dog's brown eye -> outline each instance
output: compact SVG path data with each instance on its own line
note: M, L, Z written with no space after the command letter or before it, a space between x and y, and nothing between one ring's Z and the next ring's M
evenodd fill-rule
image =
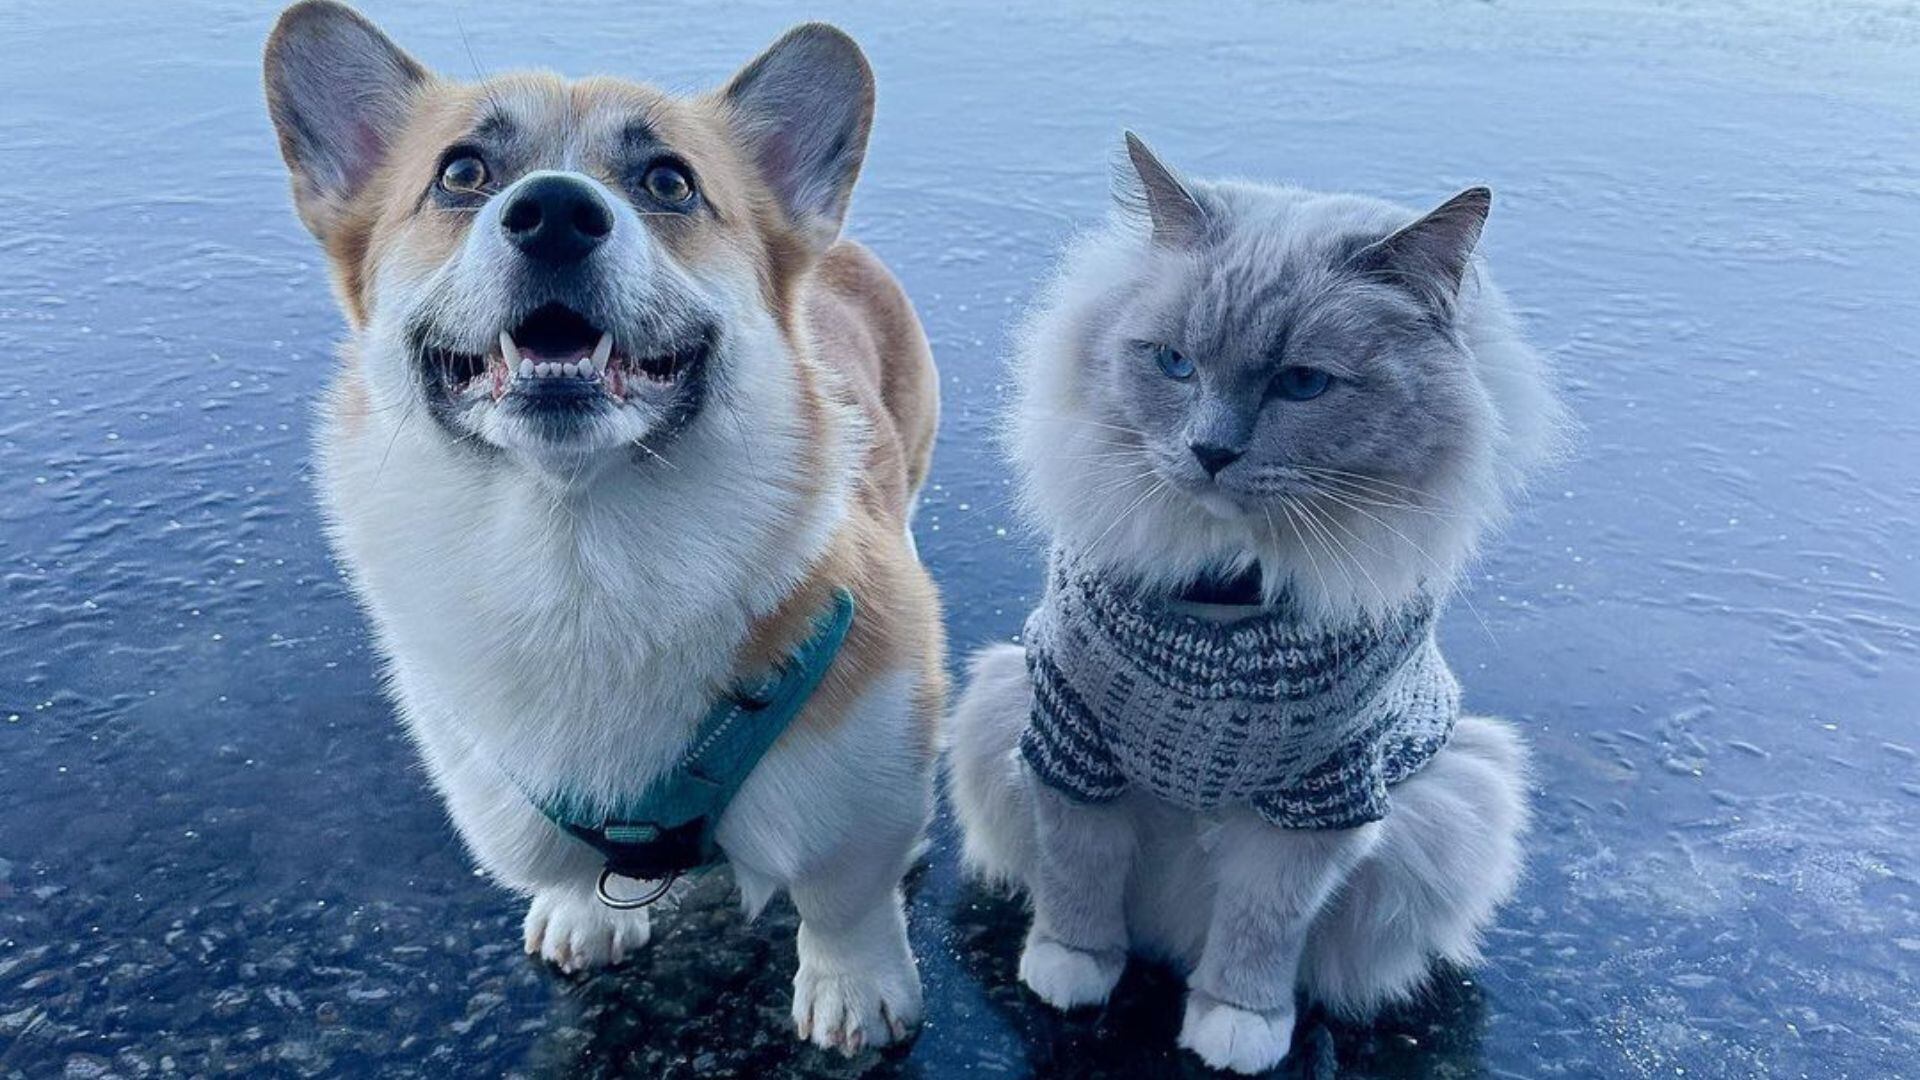
M439 182L443 189L455 194L469 194L479 192L488 181L489 176L485 163L476 155L462 155L447 162L442 171Z
M690 179L683 170L673 164L656 164L649 168L643 178L643 184L649 195L662 202L672 205L682 204L692 198L693 187Z

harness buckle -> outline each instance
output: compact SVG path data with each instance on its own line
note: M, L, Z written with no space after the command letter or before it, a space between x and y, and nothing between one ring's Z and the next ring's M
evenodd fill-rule
M663 898L680 877L678 871L670 871L665 877L658 879L651 890L637 897L617 897L610 893L607 886L610 878L618 876L611 866L603 868L596 885L596 895L603 904L612 909L625 911L646 908Z

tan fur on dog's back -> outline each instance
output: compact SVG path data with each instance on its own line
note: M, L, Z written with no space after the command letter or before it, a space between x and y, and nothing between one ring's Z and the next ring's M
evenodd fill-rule
M870 463L905 522L911 500L926 480L939 413L937 377L927 339L909 301L898 282L873 253L853 241L841 241L823 256L810 277L803 301L806 329L820 360L844 373L874 421L875 437Z
M857 617L840 656L799 726L827 729L878 675L907 665L921 668L916 704L925 752L932 754L934 728L945 704L944 635L937 592L904 538L913 503L927 475L938 421L938 379L926 337L905 293L877 257L856 242L840 241L821 258L798 291L804 352L826 378L810 383L815 393L847 397L860 409L871 433L849 509L849 520L802 587L758 627L742 659L747 670L776 662L809 634L813 616L828 606L833 587L849 587L858 603Z

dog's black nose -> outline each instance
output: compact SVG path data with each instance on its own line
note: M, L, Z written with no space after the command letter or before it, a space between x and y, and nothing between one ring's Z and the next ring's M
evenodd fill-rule
M1242 450L1200 442L1190 443L1190 450L1211 478L1242 455Z
M501 224L509 239L530 259L557 265L578 262L600 245L613 229L612 213L602 198L586 181L558 174L535 177L518 186L502 215Z

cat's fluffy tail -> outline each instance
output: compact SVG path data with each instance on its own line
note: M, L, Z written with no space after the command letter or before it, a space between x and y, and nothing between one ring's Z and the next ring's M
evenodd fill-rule
M1528 749L1511 723L1487 717L1462 716L1448 745L1424 768L1395 787L1380 846L1358 868L1311 931L1300 971L1301 983L1313 998L1343 1016L1365 1019L1384 1005L1412 997L1428 983L1435 957L1465 969L1478 964L1481 935L1498 907L1512 895L1522 871L1521 840L1528 826Z
M950 799L963 829L963 858L970 873L990 882L1022 887L1035 858L1035 823L1030 791L1021 771L1016 746L1031 709L1031 689L1022 648L1000 643L977 651L970 660L966 686L951 719L948 782Z

